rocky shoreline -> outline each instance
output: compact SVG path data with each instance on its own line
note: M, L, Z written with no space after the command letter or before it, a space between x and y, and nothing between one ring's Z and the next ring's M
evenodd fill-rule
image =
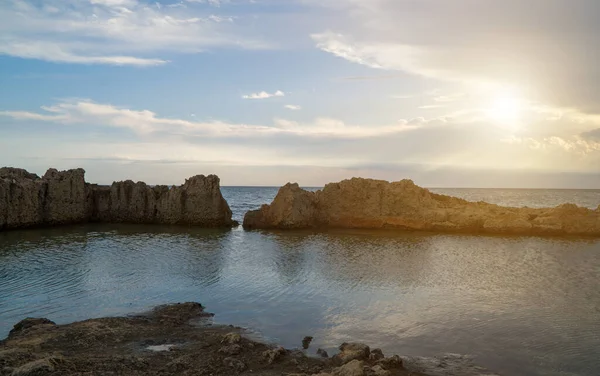
M169 375L228 376L232 375L287 376L380 376L493 375L476 366L469 371L451 368L442 360L435 362L396 356L386 357L381 350L359 343L345 343L340 346L339 353L330 357L321 350L319 357L311 357L301 350L290 350L254 341L245 337L242 329L229 326L212 326L209 321L212 314L206 313L200 303L183 303L157 307L150 312L134 316L93 319L60 326L45 318L27 318L16 324L6 339L0 341L0 376L103 375ZM306 337L302 344L307 349L310 341Z
M417 230L478 234L555 235L600 236L600 204L596 210L579 207L573 204L564 204L557 207L540 209L504 207L483 202L471 202L454 197L436 194L416 185L410 179L392 183L380 180L355 178L337 183L328 184L320 191L312 192L301 189L297 184L288 184L281 188L271 204L262 206L259 210L247 212L243 223L244 229L280 229L335 228Z
M0 230L92 222L191 225L205 227L230 227L234 225L230 208L221 194L219 177L199 175L187 179L183 185L178 187L150 186L142 182L135 183L131 181L115 182L110 186L101 186L84 182L85 170L79 169L60 171L49 169L42 178L23 169L0 167Z
M354 178L337 183L330 183L317 192L303 190L296 184L287 184L281 188L272 203L245 214L243 225L245 229L327 229L331 228L416 230L478 234L555 235L600 236L600 204L596 210L565 204L552 208L504 207L483 202L470 202L459 198L436 194L416 185L410 180L395 182L358 178ZM83 169L60 171L50 168L42 178L23 169L0 167L0 230L92 222L183 225L206 227L231 227L237 225L228 204L221 194L219 177L198 175L188 179L179 187L153 186L129 180L102 186L85 182Z

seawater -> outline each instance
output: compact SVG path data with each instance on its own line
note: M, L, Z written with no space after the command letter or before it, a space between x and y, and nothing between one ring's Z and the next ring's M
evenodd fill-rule
M310 352L320 347L333 351L339 343L356 339L394 354L432 356L450 352L474 356L477 363L505 375L600 375L600 240L579 238L474 236L404 232L344 231L247 232L240 229L212 230L183 227L120 225L85 225L0 233L0 338L6 336L12 325L27 316L46 317L60 323L96 317L134 313L168 302L199 301L216 314L215 322L244 326L270 341L297 348L305 335L315 336ZM477 201L481 199L511 206L553 206L567 201L594 208L600 204L600 191L504 190L443 190L434 191ZM245 212L271 201L278 188L224 188L223 193L239 221Z

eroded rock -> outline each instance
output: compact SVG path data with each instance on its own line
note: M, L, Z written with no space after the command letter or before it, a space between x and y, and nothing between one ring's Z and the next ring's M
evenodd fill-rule
M383 367L383 368L387 370L400 369L403 367L403 362L401 358L397 355L395 355L390 357L381 359L377 361L377 365L379 365Z
M327 184L322 191L312 192L303 190L296 184L288 184L282 187L270 205L263 205L260 210L248 212L243 220L245 229L270 228L286 229L307 228L345 228L400 229L472 233L555 235L577 235L600 236L600 210L593 210L570 204L566 204L553 208L544 208L540 209L503 207L482 202L470 202L457 198L433 193L416 185L410 179L392 183L380 180L354 178L337 183Z
M223 364L233 369L238 372L242 372L243 371L247 368L246 364L242 361L238 359L230 357L228 357L223 360Z
M366 376L364 362L357 360L352 360L346 364L333 370L331 374L333 376Z
M268 364L272 364L279 360L280 359L286 354L286 350L282 347L278 347L278 348L267 350L262 353L262 355L265 360Z
M367 345L360 343L343 343L339 348L341 352L333 357L338 360L343 364L350 362L354 360L368 360L370 353L370 349Z
M85 172L82 168L65 171L50 169L41 178L24 170L4 167L0 169L0 230L38 226L48 226L92 221L113 223L168 224L190 225L206 227L230 227L234 225L230 208L221 194L219 177L199 175L187 179L183 185L178 187L156 186L151 187L142 182L127 181L114 183L110 186L100 186L86 183L84 178Z
M57 326L54 322L48 319L44 318L27 318L22 320L13 326L13 329L9 333L9 337L12 337L28 330L35 327L44 326Z

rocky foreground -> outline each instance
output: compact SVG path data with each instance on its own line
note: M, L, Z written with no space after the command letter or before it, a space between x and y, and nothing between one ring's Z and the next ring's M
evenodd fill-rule
M0 376L89 375L218 375L301 376L378 376L425 375L417 371L410 371L404 368L402 359L397 356L385 357L381 351L358 343L342 344L340 353L330 358L307 357L301 350L292 351L255 342L241 336L238 328L207 326L203 321L209 316L198 303L184 303L159 307L148 314L128 317L94 319L60 326L47 319L29 318L17 323L6 339L0 342Z
M263 205L260 210L247 212L243 224L245 229L284 229L329 228L394 229L473 233L545 235L569 235L600 236L600 205L595 211L570 204L566 204L553 208L536 209L532 208L509 208L483 202L476 203L453 197L433 193L416 185L410 179L391 183L386 181L356 178L336 183L327 184L322 191L310 192L302 189L296 184L288 184L282 187L270 205Z
M102 186L86 183L84 177L85 171L81 169L62 171L50 168L42 178L25 170L5 167L0 169L0 230L29 227L92 222L128 223L151 224L155 223L166 224L192 225L206 227L229 227L233 224L231 210L221 194L219 177L199 175L187 179L183 185L178 187L150 186L142 182L125 181L114 183L110 186Z

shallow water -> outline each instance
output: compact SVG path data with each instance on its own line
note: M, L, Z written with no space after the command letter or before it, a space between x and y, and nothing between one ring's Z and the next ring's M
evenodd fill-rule
M256 232L212 230L177 227L121 225L87 225L0 233L0 338L6 335L14 323L27 316L46 317L61 323L101 316L134 313L168 302L197 301L207 306L208 311L216 313L215 322L249 327L269 340L290 347L300 347L303 336L314 336L311 353L319 347L331 350L346 340L359 340L381 348L387 353L430 356L448 352L475 355L477 363L505 375L600 375L600 240L568 238L501 237L357 231L303 232ZM256 207L259 200L269 201L276 191L261 191L261 198L252 201L254 187L237 200L228 199L236 216L244 210Z

